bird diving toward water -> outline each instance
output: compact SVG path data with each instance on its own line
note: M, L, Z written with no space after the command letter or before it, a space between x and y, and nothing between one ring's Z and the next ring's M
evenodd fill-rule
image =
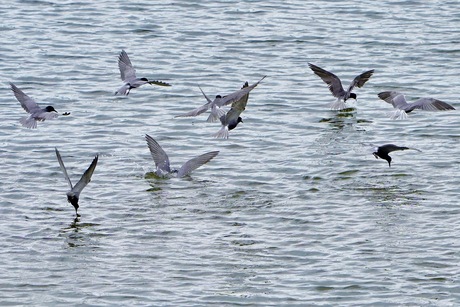
M455 110L455 108L449 104L439 100L432 98L421 98L411 103L407 102L404 95L402 93L394 91L386 91L378 94L378 97L388 103L392 104L395 109L394 113L391 115L391 119L407 119L407 113L409 113L416 109L428 111L449 110Z
M266 76L263 76L259 81L249 86L243 88L230 94L224 96L218 95L216 97L213 101L205 94L201 88L200 89L207 101L207 103L191 111L184 114L178 115L175 117L194 117L205 112L211 107L211 113L206 121L211 122L215 122L221 118L225 113L222 107L233 103L240 100L255 88Z
M114 95L129 95L131 89L140 87L145 84L153 84L161 86L172 86L165 82L156 80L154 81L150 81L146 78L136 78L136 71L133 66L129 58L127 53L123 50L122 50L118 58L118 64L122 81L126 83L116 91Z
M228 139L229 135L229 130L235 129L239 122L244 122L240 116L240 115L245 109L248 101L249 93L248 93L239 100L232 103L231 108L228 112L220 117L220 119L222 126L220 130L216 133L214 135L215 138L224 138ZM248 81L243 85L242 89L248 87Z
M188 161L178 170L174 170L170 168L169 158L165 151L161 147L152 137L147 134L146 133L145 137L151 154L155 164L156 169L155 174L160 177L168 177L172 174L176 174L180 178L189 175L193 171L203 165L207 163L211 160L218 155L219 151L214 151L203 154L192 159Z
M392 144L387 144L375 148L373 154L376 159L380 158L386 160L388 163L390 168L392 159L389 155L390 152L401 150L415 150L420 152L420 150L413 148L406 147L402 147Z
M341 81L336 75L317 66L308 62L309 66L316 75L318 76L328 85L329 89L333 96L337 98L337 100L329 105L333 110L341 110L346 107L345 102L351 98L356 100L358 96L354 93L352 93L353 88L356 86L360 88L368 81L373 74L375 70L370 70L362 73L354 78L354 79L350 84L347 90L345 91L342 85Z
M25 93L12 83L10 83L11 88L16 98L20 103L23 108L26 112L30 113L30 116L21 118L20 123L25 127L31 129L37 128L37 122L40 121L50 120L58 117L58 113L53 106L48 106L44 108L40 108L36 101L25 94ZM65 113L62 115L68 115L71 113Z
M77 217L81 216L77 213L79 206L78 201L79 203L79 197L81 192L91 180L92 175L96 167L98 160L98 155L96 155L91 164L88 168L83 174L77 184L73 186L66 169L60 154L57 148L55 148L57 159L59 163L60 167L64 174L64 176L70 187L70 191L66 192L68 202L72 204L75 209L76 215Z

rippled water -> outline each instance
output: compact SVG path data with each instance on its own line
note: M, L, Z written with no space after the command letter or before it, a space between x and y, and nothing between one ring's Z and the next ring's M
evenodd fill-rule
M382 90L399 90L412 100L424 96L436 97L459 108L458 59L460 52L460 2L454 1L195 1L28 1L0 3L0 65L2 119L0 134L2 167L0 171L0 273L0 305L150 305L191 306L214 305L307 306L353 305L456 306L460 303L460 272L459 145L460 133L458 112L413 112L407 121L392 121L387 117L392 107L375 96ZM265 75L269 76L251 93L243 121L226 141L211 138L220 125L205 123L206 117L173 118L205 102L197 85L211 96L233 92L246 81L255 82ZM143 136L148 133L159 141L175 166L205 151L220 150L219 156L187 178L159 179L144 176L155 169ZM358 100L345 112L332 112L325 106L334 100L324 83L309 70L307 61L335 72L347 83L363 70L376 69L373 78L358 92ZM72 115L41 123L36 131L24 129L17 120L25 114L10 91L8 82L14 82L33 98ZM54 146L60 150L71 177L75 182L98 152L101 156L92 181L81 195L80 219L74 221L74 210L66 200L67 185L54 155ZM127 51L139 75L172 83L172 88L143 86L124 98L112 95L121 84L116 60L121 48ZM392 167L372 156L369 144L394 143L423 150L394 152Z

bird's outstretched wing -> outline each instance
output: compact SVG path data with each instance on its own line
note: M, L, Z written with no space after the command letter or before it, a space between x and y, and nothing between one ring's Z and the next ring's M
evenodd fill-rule
M241 113L245 110L248 101L249 95L249 91L247 94L241 97L241 99L232 103L231 108L227 113L220 116L219 117L220 120L223 126L227 125L230 121L237 120ZM242 89L247 88L248 86L248 82L247 82L243 85Z
M57 148L55 148L55 152L61 169L64 174L64 176L70 187L70 189L73 189L73 186L67 172L66 168L64 164L61 156Z
M324 81L328 86L330 91L334 97L339 98L343 95L344 91L341 81L336 75L317 66L313 64L309 63L308 64L311 70Z
M20 103L24 110L29 113L32 113L40 108L35 100L34 100L27 95L25 93L12 83L10 83L11 89L13 92L16 98Z
M188 161L178 170L177 177L183 177L190 174L192 171L207 163L211 160L216 156L218 155L219 151L213 151L201 155L194 158Z
M412 103L409 103L407 107L412 110L413 109L419 109L428 111L449 110L455 110L455 108L449 104L439 100L432 98L421 98Z
M379 147L377 148L379 149L387 154L388 154L394 151L413 150L420 152L421 152L421 150L414 148L407 147L403 146L399 146L392 144L387 144Z
M212 101L204 92L200 86L198 86L203 96L204 96L208 103L212 103Z
M217 106L222 107L220 106L228 105L241 100L253 90L262 80L266 78L266 76L263 76L260 80L253 84L249 86L245 86L239 90L225 96L220 99L220 100L216 101Z
M378 94L378 97L388 103L393 105L394 108L400 109L404 109L406 108L408 104L406 100L404 95L402 93L394 91L386 91Z
M122 50L118 58L118 64L120 72L121 78L125 82L136 78L136 72L132 65L127 53L123 50Z
M96 167L98 160L98 155L96 155L91 164L85 172L84 172L82 176L78 182L72 190L75 194L79 195L81 192L91 180L92 175Z
M166 153L161 147L152 137L147 134L146 133L145 138L146 140L153 159L156 167L156 170L161 172L162 173L169 173L171 172L170 168L170 164L168 155Z
M176 117L195 117L205 112L210 108L213 101L207 96L201 88L202 87L198 86L201 92L207 101L207 103L193 110L186 113L175 116Z
M364 72L354 78L354 79L349 86L348 91L349 92L351 92L354 87L356 86L359 88L361 88L370 78L373 75L374 71L375 70L371 70Z

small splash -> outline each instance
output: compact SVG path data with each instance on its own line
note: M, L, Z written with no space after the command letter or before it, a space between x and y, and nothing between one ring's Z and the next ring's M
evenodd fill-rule
M155 192L160 191L163 189L160 187L152 187L146 190L148 192Z

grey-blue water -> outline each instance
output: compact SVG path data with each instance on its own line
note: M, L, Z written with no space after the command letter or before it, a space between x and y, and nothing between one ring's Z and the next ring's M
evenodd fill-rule
M412 112L406 121L392 121L387 114L394 109L376 96L380 91L395 90L406 93L408 100L431 96L459 107L460 1L257 1L10 1L0 3L0 104L1 108L0 135L0 305L185 306L249 306L456 306L460 304L459 112ZM206 115L193 118L174 118L204 103L198 84L210 97L239 89L245 81L253 83L266 74L267 78L252 92L241 123L226 140L211 138L221 125L206 123ZM219 149L218 157L186 178L159 179L146 175L155 168L143 136L147 133L159 141L176 167L195 155ZM373 68L376 72L363 88L357 89L358 99L344 112L331 111L326 105L334 100L325 85L307 66L308 61L335 73L347 84L359 73ZM27 130L17 122L26 114L8 87L11 81L44 106L51 104L61 113L71 111L70 115L39 123L38 130ZM112 95L121 85L116 56L125 48L140 76L170 82L173 87L143 86L125 98ZM96 154L101 155L91 183L82 191L78 221L72 206L66 200L67 185L54 154L54 146L59 149L72 179L76 182ZM372 143L414 147L422 151L394 152L392 167L372 156Z

